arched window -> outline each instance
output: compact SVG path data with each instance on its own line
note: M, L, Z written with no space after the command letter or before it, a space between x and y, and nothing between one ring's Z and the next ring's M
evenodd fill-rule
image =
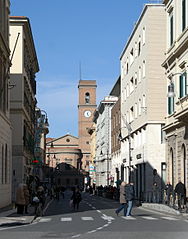
M85 103L88 104L90 103L90 94L87 92L85 95Z

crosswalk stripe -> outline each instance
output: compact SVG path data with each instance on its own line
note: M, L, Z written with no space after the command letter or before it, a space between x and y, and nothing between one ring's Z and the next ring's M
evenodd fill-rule
M150 220L158 220L158 218L154 218L149 216L142 216L143 219Z
M163 219L174 221L180 220L179 219L171 217L160 217Z
M85 221L94 220L92 217L81 217L81 219Z
M42 218L38 221L41 222L48 222L52 220L52 218Z
M123 216L122 217L123 219L128 220L136 220L136 218L128 216L129 217Z
M61 221L72 221L72 218L71 217L67 217L65 218L61 218Z

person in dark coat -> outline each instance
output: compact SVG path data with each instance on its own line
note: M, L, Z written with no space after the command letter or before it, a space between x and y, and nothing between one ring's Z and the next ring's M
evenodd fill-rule
M169 183L171 182L167 182L167 183L165 186L166 198L167 202L166 200L168 206L170 203L170 198L173 193L173 186Z
M121 211L124 209L124 216L126 216L127 202L125 198L125 189L126 183L124 182L122 182L120 186L120 204L121 204L119 208L118 209L117 208L115 212L117 215L117 217L120 212Z
M175 193L177 193L178 199L178 209L181 209L181 205L185 206L183 205L185 204L186 190L185 186L181 181L180 179L179 181L175 187Z
M134 193L135 195L134 190L134 186L132 182L130 183L125 186L125 198L127 202L127 209L126 216L131 216L132 206L133 208Z
M73 200L73 207L75 211L75 207L78 211L79 207L79 203L80 203L82 199L81 194L78 187L77 189L76 187L76 190L73 190L73 194L72 195L71 200Z

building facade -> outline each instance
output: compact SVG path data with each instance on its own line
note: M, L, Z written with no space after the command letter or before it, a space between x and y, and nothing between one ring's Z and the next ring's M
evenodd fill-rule
M32 172L33 167L32 162L35 156L34 154L35 138L35 125L36 89L36 85L35 74L39 71L39 67L32 34L31 27L28 17L10 17L10 47L12 53L15 48L14 55L12 61L12 65L10 69L10 78L11 84L15 86L11 89L10 100L10 110L12 129L12 154L13 160L12 166L13 176L12 180L13 184L13 201L15 198L15 191L19 183L27 182L28 177Z
M111 185L116 186L120 185L119 184L120 180L124 181L124 166L121 157L121 142L119 139L119 135L121 131L121 83L121 78L119 77L112 90L110 93L110 95L118 97L118 101L116 102L112 108L111 113Z
M103 186L107 186L111 185L111 182L113 185L111 174L111 110L114 104L118 101L118 97L114 96L106 96L103 101L101 101L94 115L94 119L93 119L96 124L96 164L96 185L98 186L102 185Z
M96 90L97 84L96 86L96 81L92 80L80 80L79 82L78 89L79 93L78 112L78 128L79 146L81 150L83 155L82 160L82 169L87 172L89 172L89 165L91 161L91 157L90 138L90 134L88 133L88 129L92 127L93 121L92 121L94 110L95 112L96 106Z
M166 113L166 86L164 82L165 77L164 70L161 65L164 59L164 54L166 37L165 14L165 8L163 4L146 4L120 57L121 63L121 112L122 116L121 123L121 137L122 141L121 148L122 161L124 165L124 178L126 182L134 181L136 190L136 195L139 199L152 191L152 187L155 181L160 189L162 184L164 184L164 173L162 169L165 162L165 149L162 132L162 128L165 122L164 120Z
M166 50L165 52L166 58L162 64L166 72L168 93L168 112L166 118L166 124L164 128L166 135L166 147L167 169L167 179L174 187L180 179L185 184L187 193L188 196L188 137L187 139L188 130L187 126L188 122L188 91L187 84L188 80L187 76L188 68L188 0L165 0L166 19L167 33Z
M9 46L9 10L10 4L9 0L0 1L0 196L1 194L0 201L0 208L7 206L11 203L11 174L12 176L11 170L12 158L11 137L11 128L9 110L10 105L9 104L9 70L10 64L9 57L10 53Z
M80 168L82 156L81 150L79 148L79 139L76 137L69 134L68 134L58 138L47 138L46 151L46 162L48 166L50 171L49 170L48 177L49 177L51 182L54 183L58 184L65 187L70 187L78 185L83 188L84 182L84 178L82 172Z

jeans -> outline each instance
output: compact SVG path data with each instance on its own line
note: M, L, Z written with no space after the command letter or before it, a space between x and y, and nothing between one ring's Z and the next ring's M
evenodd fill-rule
M130 216L131 215L131 211L133 206L133 201L128 201L128 205L127 209L126 216Z
M116 211L117 214L122 210L124 209L124 216L126 216L127 204L126 203L122 203L118 209Z

